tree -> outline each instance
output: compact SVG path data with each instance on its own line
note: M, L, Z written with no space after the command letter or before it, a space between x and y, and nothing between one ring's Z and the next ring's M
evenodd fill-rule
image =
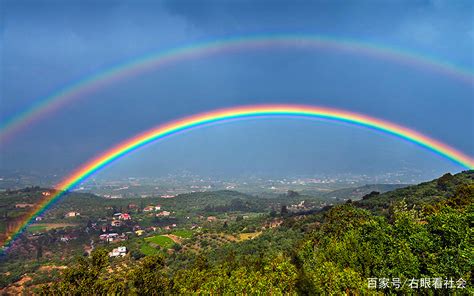
M448 173L446 174L445 174L441 177L437 179L437 185L438 189L443 190L447 190L449 186L452 182L454 178L454 177L452 174Z
M277 213L273 208L270 212L269 216L273 218L277 216Z
M42 258L43 254L43 250L41 242L38 242L36 248L36 259L38 260Z
M142 259L141 263L135 268L131 270L128 274L132 286L135 293L141 295L163 295L170 287L170 281L165 272L163 271L164 267L164 257L161 255L156 255L152 256L148 256Z
M375 197L381 194L379 193L381 192L373 191L371 192L370 193L363 196L362 199L365 200Z
M301 195L297 192L292 190L288 190L287 193L287 197L292 198L294 198L299 196Z

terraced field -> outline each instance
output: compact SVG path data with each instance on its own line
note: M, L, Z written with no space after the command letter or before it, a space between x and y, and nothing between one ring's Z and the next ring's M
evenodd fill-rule
M172 232L173 235L183 238L191 238L193 234L194 233L190 230L180 229L182 230L177 230Z
M145 241L149 243L152 247L154 243L156 245L157 245L165 249L170 249L175 243L171 238L161 235L156 235L156 236L145 238Z

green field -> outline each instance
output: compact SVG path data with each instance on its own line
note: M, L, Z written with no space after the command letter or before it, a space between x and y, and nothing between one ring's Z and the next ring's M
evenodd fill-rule
M193 233L191 230L187 230L183 229L181 230L177 230L172 232L172 234L182 238L191 238Z
M164 248L165 249L169 249L175 244L173 240L171 238L160 235L156 235L156 236L145 238L145 241L154 243Z
M158 254L160 251L157 249L151 246L147 243L143 243L140 248L140 252L147 256L150 256Z
M47 230L49 228L45 225L32 225L28 226L28 231L31 232L42 232Z

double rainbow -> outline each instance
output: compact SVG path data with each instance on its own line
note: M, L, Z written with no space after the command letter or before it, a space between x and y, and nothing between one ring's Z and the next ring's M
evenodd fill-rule
M472 69L465 69L452 63L430 56L399 49L392 48L379 44L329 36L296 34L267 34L265 35L244 36L227 38L205 42L196 43L138 57L123 63L112 66L72 83L45 97L36 101L32 106L10 118L0 124L0 144L4 142L22 129L41 119L45 116L76 100L86 98L88 94L120 80L173 63L224 53L253 49L287 47L295 48L328 50L368 56L424 69L443 74L467 83L472 87L474 80Z
M474 159L447 145L408 128L379 119L360 114L349 112L343 110L300 105L254 105L217 110L184 118L158 126L125 141L86 163L75 171L56 186L57 192L38 204L26 218L7 234L8 238L3 245L5 247L27 227L37 216L41 214L58 199L70 190L93 174L114 161L146 145L156 141L181 132L216 123L247 118L270 117L294 117L323 119L351 124L376 130L411 142L427 149L463 167L470 169L474 168Z

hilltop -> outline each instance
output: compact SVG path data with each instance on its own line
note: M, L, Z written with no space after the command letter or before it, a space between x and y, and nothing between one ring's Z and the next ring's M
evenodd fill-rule
M366 185L353 188L345 188L336 190L323 194L324 198L325 197L336 199L341 199L348 200L346 199L356 200L360 199L364 196L372 192L376 192L383 193L397 189L402 188L409 186L408 184L366 184Z

